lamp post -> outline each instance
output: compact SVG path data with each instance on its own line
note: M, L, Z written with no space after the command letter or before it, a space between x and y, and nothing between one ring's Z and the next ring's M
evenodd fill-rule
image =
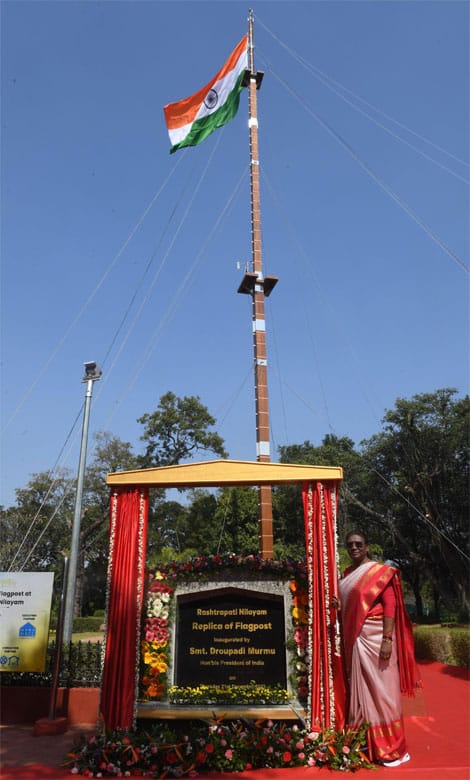
M85 372L82 381L87 383L85 398L80 454L78 472L70 554L68 572L62 642L67 644L71 641L73 622L76 583L79 553L83 487L85 470L90 407L92 394L93 383L101 378L102 372L95 362L84 362ZM57 642L62 638L58 637Z

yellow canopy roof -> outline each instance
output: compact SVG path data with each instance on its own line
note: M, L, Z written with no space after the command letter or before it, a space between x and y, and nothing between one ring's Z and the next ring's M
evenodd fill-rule
M114 486L145 485L162 488L179 487L241 486L269 484L289 484L322 481L340 481L343 477L342 467L319 466L262 462L223 460L209 461L146 469L109 473L107 477L107 484Z

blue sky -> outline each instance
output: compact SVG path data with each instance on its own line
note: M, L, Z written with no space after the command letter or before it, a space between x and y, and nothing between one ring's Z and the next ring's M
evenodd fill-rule
M94 386L88 455L92 456L94 431L107 430L141 450L139 416L154 409L163 392L199 396L212 413L232 459L256 459L250 298L236 293L251 252L246 93L234 120L199 146L170 156L162 106L197 91L213 76L246 31L248 4L233 2L4 2L2 13L2 504L9 506L34 473L62 465L76 472L85 386L81 382L84 361L95 360L103 367L103 378ZM349 436L357 443L380 430L382 416L398 398L450 386L468 392L469 4L464 2L352 2L255 2L255 66L266 73L258 96L264 272L280 279L266 306L273 461L279 446L308 440L317 445L326 433Z

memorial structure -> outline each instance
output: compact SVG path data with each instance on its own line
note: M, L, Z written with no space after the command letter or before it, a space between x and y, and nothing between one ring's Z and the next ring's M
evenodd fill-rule
M111 488L111 518L105 651L100 710L107 728L132 729L138 717L162 717L162 710L145 711L145 705L139 702L139 672L145 590L145 559L147 530L148 492L150 488L184 488L302 484L305 525L306 555L308 662L306 669L307 691L306 721L308 725L341 728L344 724L344 670L336 615L329 605L336 590L336 520L338 487L342 477L342 469L338 467L219 460L110 474L106 480ZM286 684L287 673L285 585L252 583L241 574L230 579L185 586L175 590L176 612L172 652L172 682L178 686L203 684L244 685L254 680L263 684ZM166 704L166 717L172 706Z

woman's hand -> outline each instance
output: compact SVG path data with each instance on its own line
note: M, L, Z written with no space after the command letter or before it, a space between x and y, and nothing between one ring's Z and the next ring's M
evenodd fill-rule
M340 610L341 606L340 601L337 596L333 596L331 600L330 607L336 610Z
M392 640L387 638L383 638L382 641L380 650L379 654L381 660L387 661L390 659L392 651Z

